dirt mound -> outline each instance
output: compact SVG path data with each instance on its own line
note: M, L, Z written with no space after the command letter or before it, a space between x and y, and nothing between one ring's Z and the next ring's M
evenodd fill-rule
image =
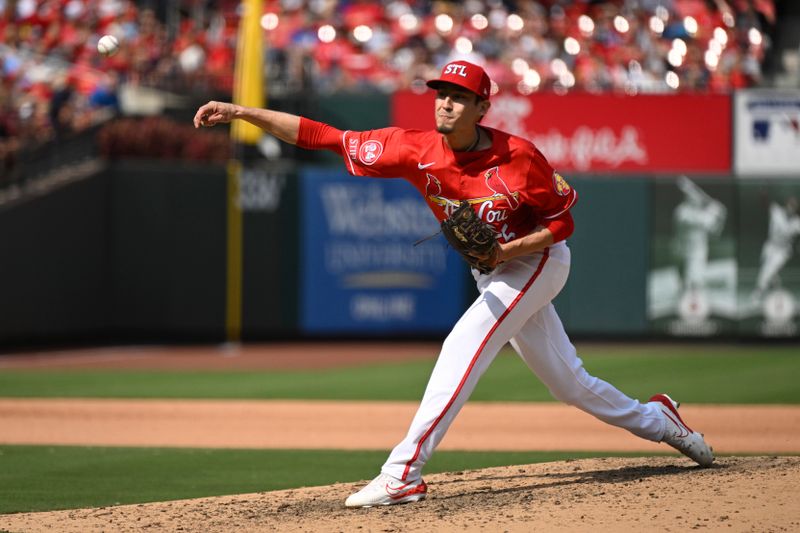
M79 532L203 531L207 532L330 531L588 531L683 531L691 529L738 531L791 531L800 529L800 508L795 497L800 478L800 457L729 457L719 459L711 469L698 469L682 457L661 457L638 459L593 459L448 473L428 476L429 498L423 502L401 506L351 510L342 507L345 497L364 483L346 484L253 494L101 508L0 516L0 529L29 532L44 531Z

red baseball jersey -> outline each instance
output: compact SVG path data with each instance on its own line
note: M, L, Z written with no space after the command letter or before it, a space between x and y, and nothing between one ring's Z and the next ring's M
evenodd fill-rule
M461 200L469 201L482 219L494 227L501 242L507 242L530 233L538 226L565 213L576 201L577 193L549 164L540 151L529 141L498 130L481 126L492 138L492 145L489 149L467 152L453 152L446 143L443 136L434 130L424 131L389 128L361 132L343 131L341 137L341 148L348 171L354 175L377 177L403 177L412 183L421 193L438 220L446 219Z

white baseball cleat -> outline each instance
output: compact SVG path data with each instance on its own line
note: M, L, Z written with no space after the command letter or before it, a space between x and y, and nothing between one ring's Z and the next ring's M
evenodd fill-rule
M668 444L693 460L701 466L706 467L710 466L714 460L713 449L706 443L702 434L694 431L685 424L678 412L679 403L674 401L667 394L657 394L650 398L650 402L657 402L666 420L665 432L661 441Z
M425 499L427 492L427 486L422 479L410 482L405 482L387 474L381 473L361 490L349 496L345 503L345 507L369 507L383 505L391 505L419 501Z

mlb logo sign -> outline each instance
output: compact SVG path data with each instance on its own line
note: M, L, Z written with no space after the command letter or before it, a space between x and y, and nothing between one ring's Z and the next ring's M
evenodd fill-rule
M753 140L765 142L769 139L769 134L770 124L768 120L754 120L752 126L752 134Z
M797 177L800 169L800 89L752 89L736 91L734 95L734 166L736 174L743 176L765 176Z

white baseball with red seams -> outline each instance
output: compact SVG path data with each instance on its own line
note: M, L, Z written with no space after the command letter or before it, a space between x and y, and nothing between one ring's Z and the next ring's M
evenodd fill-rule
M119 40L115 36L111 35L103 35L98 41L97 48L99 53L104 56L109 57L115 55L119 49Z

